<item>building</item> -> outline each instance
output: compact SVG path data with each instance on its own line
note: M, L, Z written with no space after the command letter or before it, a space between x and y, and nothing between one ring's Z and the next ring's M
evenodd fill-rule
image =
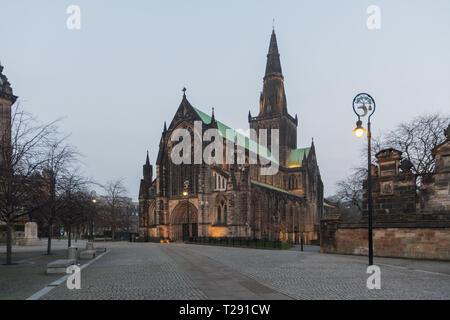
M259 113L255 118L248 114L249 125L252 130L267 129L269 137L272 129L279 129L279 158L274 160L273 153L275 146L271 146L272 139L268 137L267 149L261 144L262 136L252 140L239 134L215 118L213 109L210 115L191 105L184 93L180 104L168 128L164 122L156 163L156 179L153 178L153 167L150 163L148 152L143 171L143 178L140 183L139 201L140 207L140 236L148 240L160 240L180 241L192 237L237 237L275 239L296 242L302 237L308 243L318 239L318 229L323 210L323 186L317 161L314 142L309 147L297 148L297 134L298 118L290 115L287 106L283 77L275 32L271 36L264 79L264 83L259 102ZM233 152L232 157L237 160L238 148L245 148L245 162L240 164L223 162L210 164L192 162L176 165L171 159L171 152L174 147L172 139L175 129L186 128L191 136L191 141L195 141L195 121L201 121L201 133L211 128L216 128L224 139L224 151L228 140L227 130L233 132ZM279 168L277 173L272 175L262 175L260 169L265 166L261 163L253 164L248 158L256 154L276 162Z
M98 213L94 220L94 234L99 237L105 236L110 238L114 232L114 239L130 239L130 235L137 235L139 232L139 204L132 201L132 198L120 196L112 200L110 196L101 195L97 197L95 205Z
M4 68L0 63L0 146L1 150L0 155L0 164L4 161L5 156L6 156L10 153L11 139L11 110L12 106L16 101L18 97L13 94L13 90L10 83L7 78L3 73Z
M409 160L402 157L402 152L394 149L388 149L382 150L376 154L377 165L372 165L373 227L373 247L375 256L401 257L406 258L450 260L450 125L445 131L446 140L433 149L432 154L435 160L435 168L433 173L417 177L411 170L412 165ZM321 220L321 252L349 254L368 254L368 217L367 180L363 186L363 214L360 221L345 221L340 214L332 214ZM418 177L421 183L417 186L416 181Z

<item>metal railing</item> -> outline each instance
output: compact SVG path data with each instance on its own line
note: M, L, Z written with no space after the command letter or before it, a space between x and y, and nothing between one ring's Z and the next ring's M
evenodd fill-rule
M281 249L288 245L277 239L258 239L239 237L191 237L187 242L189 243L211 245L217 245L235 247L263 248Z

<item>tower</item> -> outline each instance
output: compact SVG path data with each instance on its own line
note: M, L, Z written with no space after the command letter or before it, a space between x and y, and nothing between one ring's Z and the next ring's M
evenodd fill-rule
M259 129L267 129L267 145L272 151L270 129L279 129L279 164L286 165L291 149L297 149L297 127L298 123L297 116L294 118L288 114L286 97L284 87L284 78L282 72L276 36L274 29L271 36L266 65L265 75L263 79L263 90L260 96L260 105L258 117L252 117L249 112L249 124L251 129L255 129L258 136L258 142L260 142Z
M153 169L151 163L150 165L148 150L147 152L146 161L144 165L143 166L143 178L145 182L149 185L152 183L152 173Z
M1 150L0 157L0 161L2 161L9 155L9 151L11 143L11 108L17 99L17 97L13 95L13 91L9 82L7 78L3 73L3 67L0 63L0 144Z

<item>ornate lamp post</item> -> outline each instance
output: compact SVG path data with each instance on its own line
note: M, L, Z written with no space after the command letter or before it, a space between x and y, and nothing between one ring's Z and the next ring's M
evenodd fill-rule
M368 151L368 168L367 189L368 211L368 241L369 261L369 265L373 265L373 248L372 225L372 215L373 211L372 204L372 192L371 159L371 117L374 113L376 108L375 100L367 93L360 93L355 96L352 103L353 111L357 115L358 119L356 123L356 128L352 131L358 138L362 137L366 129L362 127L362 123L361 118L368 116L367 127Z

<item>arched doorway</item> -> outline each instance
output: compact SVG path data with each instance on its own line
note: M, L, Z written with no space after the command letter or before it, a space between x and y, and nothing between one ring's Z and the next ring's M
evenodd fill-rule
M193 204L189 202L189 207L187 201L181 201L173 210L171 216L171 236L170 234L171 241L187 241L189 237L198 237L198 213L197 209Z

